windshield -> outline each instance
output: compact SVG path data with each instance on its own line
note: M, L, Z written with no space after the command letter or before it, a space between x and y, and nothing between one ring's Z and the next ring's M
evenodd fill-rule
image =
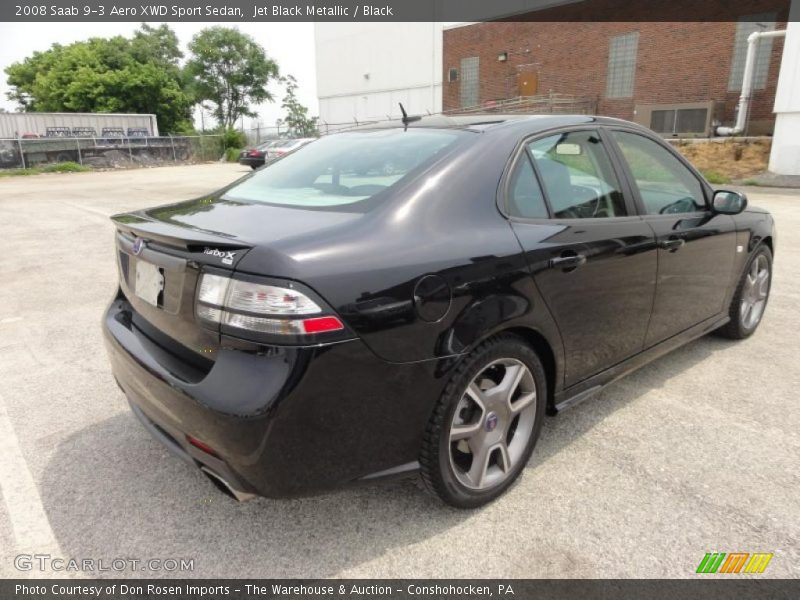
M227 191L223 200L245 200L297 207L333 207L351 204L365 200L389 188L413 169L432 159L455 141L464 132L454 131L414 129L405 131L398 129L344 133L327 136L308 144L265 168Z

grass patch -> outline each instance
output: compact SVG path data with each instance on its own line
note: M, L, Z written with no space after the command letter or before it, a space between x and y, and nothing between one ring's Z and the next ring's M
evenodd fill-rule
M758 180L752 179L748 179L741 182L741 185L748 186L758 186L759 184Z
M44 166L27 169L8 169L0 170L0 177L26 176L47 173L67 173L92 171L89 167L83 166L74 162L64 162L60 163L50 164Z
M712 184L725 184L730 182L730 178L719 173L714 171L706 170L702 170L701 172L707 181Z

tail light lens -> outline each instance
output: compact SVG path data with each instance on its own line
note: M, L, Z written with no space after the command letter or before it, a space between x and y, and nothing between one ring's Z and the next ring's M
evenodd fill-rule
M338 338L347 331L345 325L313 292L294 282L256 281L225 276L207 272L202 274L196 300L195 313L200 322L208 327L219 328L224 333L265 341L290 342L326 341L332 337Z

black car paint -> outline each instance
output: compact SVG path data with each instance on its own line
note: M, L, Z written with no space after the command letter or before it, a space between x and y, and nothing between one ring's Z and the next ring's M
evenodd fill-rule
M504 217L504 181L522 140L572 128L628 128L658 140L650 132L613 119L554 116L512 120L469 134L454 150L402 180L368 210L304 210L222 199L227 189L205 198L114 217L122 236L144 236L159 253L185 262L182 303L171 316L140 301L123 285L105 317L105 332L114 372L127 396L155 423L199 438L217 450L231 478L243 488L272 496L289 495L413 469L429 414L458 361L485 338L501 331L515 331L535 345L550 373L550 412L584 397L635 367L725 322L728 304L750 251L763 239L775 243L770 215L752 208L734 217L709 213L693 215L534 221ZM201 269L221 265L202 251L208 247L233 249L237 257L227 268L238 273L301 281L329 303L353 332L353 340L321 346L271 346L199 329L193 319L194 285ZM681 310L679 291L688 284L686 323L668 330L670 311ZM580 253L587 259L579 268L560 268L552 260ZM623 175L624 192L630 208L639 204L633 187ZM181 438L174 441L201 464L205 460ZM624 166L609 141L617 173L625 174ZM678 247L660 247L677 236L685 241ZM709 201L713 190L703 181Z

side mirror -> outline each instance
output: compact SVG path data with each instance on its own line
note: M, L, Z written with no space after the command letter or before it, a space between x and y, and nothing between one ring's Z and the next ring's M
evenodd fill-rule
M712 203L713 211L718 214L733 215L741 213L747 207L747 197L742 193L736 191L722 190L717 190L714 194Z

